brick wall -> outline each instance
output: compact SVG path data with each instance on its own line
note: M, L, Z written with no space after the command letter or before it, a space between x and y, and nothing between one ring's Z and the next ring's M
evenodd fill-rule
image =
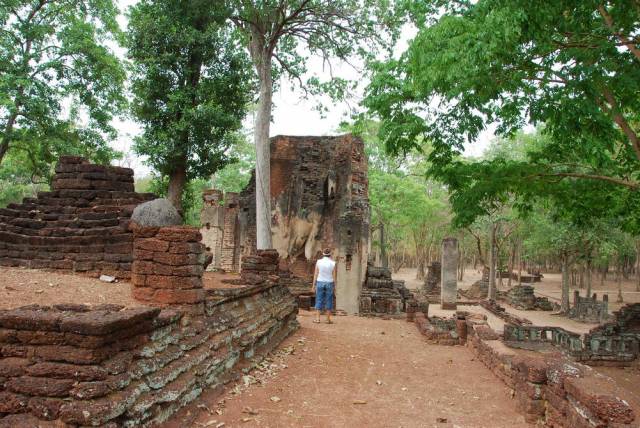
M131 228L134 233L134 259L132 273L133 297L138 300L147 304L162 306L173 305L188 305L189 310L202 311L204 298L202 276L204 271L205 247L201 240L201 234L197 228L186 226L160 227L141 227L134 223Z
M226 290L212 290L205 300L203 315L185 315L172 309L148 308L123 309L112 305L91 308L80 305L36 306L0 311L0 427L55 426L146 426L160 423L187 403L195 399L204 389L221 385L240 368L257 361L297 327L295 301L285 288L273 283L258 286Z
M591 428L596 427L637 427L636 415L624 398L625 394L611 378L596 373L592 368L570 360L566 357L555 354L547 354L519 353L505 346L497 334L484 323L476 324L469 322L467 327L468 335L467 345L471 347L478 358L499 378L513 390L513 396L519 409L530 423L539 423L551 427Z
M130 278L133 236L128 229L130 216L137 204L155 198L152 194L135 193L133 187L133 169L89 164L86 160L76 157L65 156L60 158L50 192L39 192L36 198L25 198L21 204L10 204L0 211L0 265L48 269L60 269L111 275L122 278Z

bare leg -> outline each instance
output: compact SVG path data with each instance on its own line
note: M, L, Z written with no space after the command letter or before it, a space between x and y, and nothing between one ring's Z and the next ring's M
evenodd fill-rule
M327 322L329 324L331 324L332 323L331 318L331 310L327 310L326 312Z

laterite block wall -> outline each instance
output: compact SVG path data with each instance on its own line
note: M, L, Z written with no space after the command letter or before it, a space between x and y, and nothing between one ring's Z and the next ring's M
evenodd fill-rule
M90 164L82 158L63 155L58 162L51 192L39 192L36 198L25 198L21 204L11 204L0 210L0 266L19 266L44 269L56 269L112 275L121 278L130 278L131 272L133 235L128 229L130 218L135 206L145 201L153 199L155 195L134 193L133 169Z
M115 306L89 308L81 305L36 306L0 311L0 427L67 426L120 426L133 427L154 425L165 420L183 406L198 397L204 389L220 385L237 373L238 369L255 362L297 328L295 301L286 288L276 284L212 291L204 300L204 314L188 315L170 308L163 309L146 307L127 309Z

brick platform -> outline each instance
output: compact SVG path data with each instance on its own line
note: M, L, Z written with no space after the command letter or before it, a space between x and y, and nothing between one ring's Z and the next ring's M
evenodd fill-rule
M155 198L152 194L135 193L133 186L133 169L90 164L80 157L62 156L57 164L51 192L39 192L36 198L25 198L22 204L10 204L0 211L0 266L21 266L40 269L62 269L77 272L90 272L96 275L105 274L121 278L130 278L133 235L128 229L130 218L134 208L140 203Z
M157 424L200 395L204 389L220 385L230 378L241 368L256 362L297 327L295 302L284 286L263 285L221 292L215 291L205 298L205 313L196 316L183 314L172 309L148 308L123 309L112 305L91 308L81 305L59 305L55 307L30 307L0 311L0 427L67 426L144 426Z
M201 242L201 234L197 228L186 226L156 227L141 227L132 222L131 228L134 233L134 259L132 273L133 296L137 300L152 305L162 306L173 305L188 305L191 310L202 310L205 293L203 289L202 276L204 271L205 247Z

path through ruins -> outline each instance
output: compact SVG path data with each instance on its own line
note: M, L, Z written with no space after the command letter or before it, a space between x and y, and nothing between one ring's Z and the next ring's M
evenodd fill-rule
M302 327L281 345L279 351L263 370L227 387L222 397L209 398L205 395L177 414L164 428L192 426L259 427L528 427L516 409L515 401L510 398L510 391L464 346L438 346L425 343L414 325L403 320L385 320L353 316L337 317L335 325L313 324L311 312L301 311L298 317ZM265 378L263 384L254 381Z

